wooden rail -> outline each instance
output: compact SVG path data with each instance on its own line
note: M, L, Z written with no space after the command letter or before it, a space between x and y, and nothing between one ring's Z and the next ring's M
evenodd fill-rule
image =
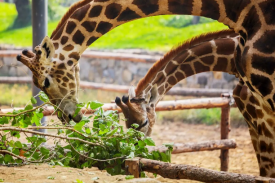
M218 97L222 94L220 93L232 92L231 90L221 89L208 89L192 88L188 88L174 87L166 94L171 95L187 96L202 97L202 96L209 97ZM90 82L82 81L80 83L80 87L84 89L95 89L107 91L118 92L128 94L129 86L122 85L106 84ZM11 84L15 83L19 83L23 84L24 83L29 83L33 82L31 77L0 77L0 83Z

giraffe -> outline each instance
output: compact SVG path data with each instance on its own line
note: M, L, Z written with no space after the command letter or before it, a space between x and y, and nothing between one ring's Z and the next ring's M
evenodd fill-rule
M272 54L275 47L272 41L274 34L274 27L275 19L272 14L275 5L272 0L165 0L82 0L72 5L68 11L61 20L49 39L47 36L35 50L35 54L25 50L21 54L17 56L17 60L20 61L30 68L34 76L34 84L48 95L52 103L58 105L63 113L62 121L68 121L72 119L77 122L81 119L81 114L73 115L76 107L79 82L78 71L79 70L78 61L84 50L91 44L103 35L118 26L129 21L150 16L176 14L182 14L208 17L223 23L227 25L237 33L241 35L236 49L235 64L238 72L243 80L252 92L256 92L261 96L263 101L269 104L269 108L274 112L274 105L275 91L273 87L275 84L272 76L274 69L273 59Z

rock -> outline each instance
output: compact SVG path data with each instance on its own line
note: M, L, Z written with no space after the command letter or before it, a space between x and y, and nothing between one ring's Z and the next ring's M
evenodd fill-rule
M128 83L131 81L132 81L132 74L129 70L125 69L122 73L123 82L124 81Z
M89 62L86 60L82 60L80 63L80 79L85 80L83 79L87 79L89 78L90 66Z
M8 74L10 76L16 76L17 75L16 68L17 67L10 67Z
M225 80L229 82L234 80L238 80L235 76L227 73L223 73L223 76Z
M108 60L108 67L111 68L115 66L115 63L116 61L112 59Z
M203 86L207 85L208 78L205 76L199 76L198 79L197 83L201 85L205 85Z

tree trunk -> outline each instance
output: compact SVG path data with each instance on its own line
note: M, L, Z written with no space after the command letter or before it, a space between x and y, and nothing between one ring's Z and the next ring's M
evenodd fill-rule
M13 29L18 28L26 27L27 26L31 25L31 9L29 0L16 0L14 1L18 14L17 18L16 18L12 27Z

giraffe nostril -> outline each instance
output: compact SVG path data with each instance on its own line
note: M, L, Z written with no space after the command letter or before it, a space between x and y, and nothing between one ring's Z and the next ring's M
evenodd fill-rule
M71 121L72 119L72 115L70 113L68 116Z

